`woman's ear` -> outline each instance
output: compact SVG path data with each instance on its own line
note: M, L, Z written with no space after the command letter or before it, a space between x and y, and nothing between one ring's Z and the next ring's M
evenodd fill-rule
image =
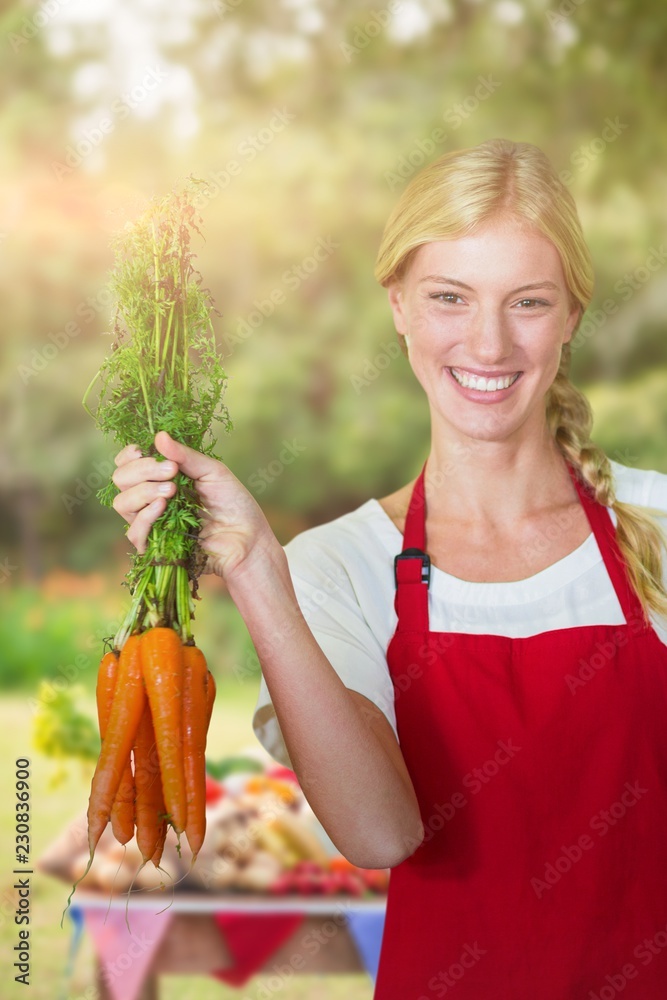
M407 328L406 319L404 308L404 292L402 282L395 278L388 286L388 297L393 316L394 323L397 333L405 337Z
M578 302L574 302L566 321L563 340L563 343L568 343L571 339L574 331L580 318L583 314L582 306Z

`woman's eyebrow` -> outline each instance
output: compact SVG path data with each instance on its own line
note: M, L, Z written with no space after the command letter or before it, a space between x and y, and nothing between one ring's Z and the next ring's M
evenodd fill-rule
M470 291L475 291L472 287L455 279L446 276L438 275L426 275L418 283L426 281L432 281L454 285ZM539 282L528 284L515 289L508 294L514 294L521 291L542 288L548 288L558 290L558 286L550 281L546 280Z
M464 283L452 278L445 276L433 274L425 276L417 283L421 283L425 281L434 281L436 282L452 284L465 289L473 291L471 287Z

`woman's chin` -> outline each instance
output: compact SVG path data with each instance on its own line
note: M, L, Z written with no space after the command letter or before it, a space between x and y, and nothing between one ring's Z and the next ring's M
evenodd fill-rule
M476 407L475 412L470 413L467 407L456 403L453 408L449 403L446 407L441 404L435 406L431 405L432 426L440 425L442 430L449 436L462 437L481 442L504 442L511 438L520 428L525 427L527 415L516 410L506 414L493 407Z

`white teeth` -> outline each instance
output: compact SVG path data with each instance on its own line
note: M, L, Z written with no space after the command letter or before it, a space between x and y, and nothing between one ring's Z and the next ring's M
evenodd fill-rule
M470 387L482 391L493 391L508 388L518 377L520 373L509 376L492 378L488 379L482 376L467 373L461 370L451 368L450 370L458 383L465 387Z

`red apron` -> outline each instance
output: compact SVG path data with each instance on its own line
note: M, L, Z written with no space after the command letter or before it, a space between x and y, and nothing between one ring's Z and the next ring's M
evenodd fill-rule
M397 628L387 648L401 747L418 799L426 836L407 859L391 871L383 939L374 1000L429 1000L450 995L460 1000L666 1000L667 989L667 649L646 619L626 572L609 514L568 467L626 619L625 624L569 627L522 638L429 631L428 604L429 559L425 552L424 465L414 488L406 520L403 550L395 559Z

